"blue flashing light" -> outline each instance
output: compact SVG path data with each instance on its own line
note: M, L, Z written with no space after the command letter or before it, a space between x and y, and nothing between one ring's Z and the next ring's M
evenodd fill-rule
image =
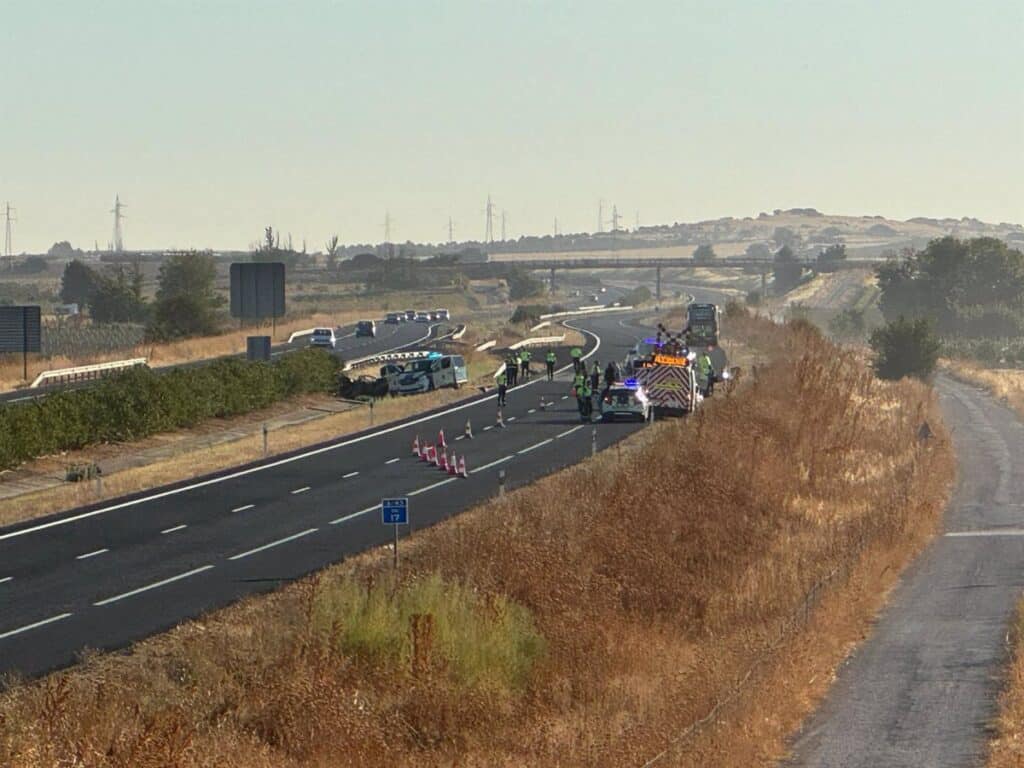
M442 353L437 351L431 351L428 355L429 358L438 358L442 356Z
M624 385L629 388L635 388L638 386L636 378L629 378L625 380Z
M642 341L646 344L657 346L661 346L663 342L659 342L657 338L646 338Z

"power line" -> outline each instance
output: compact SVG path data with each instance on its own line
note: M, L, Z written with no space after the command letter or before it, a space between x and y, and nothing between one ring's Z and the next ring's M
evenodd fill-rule
M124 251L122 220L125 218L121 210L126 206L120 202L118 195L115 195L115 203L114 208L109 212L114 214L113 238L112 243L112 250L119 253Z
M619 230L619 225L621 218L617 210L617 206L613 204L612 216L611 220L612 226L612 231L615 232Z
M5 240L4 255L7 257L9 269L13 270L12 227L12 222L17 220L13 215L17 212L8 201L5 205L4 213L5 223Z

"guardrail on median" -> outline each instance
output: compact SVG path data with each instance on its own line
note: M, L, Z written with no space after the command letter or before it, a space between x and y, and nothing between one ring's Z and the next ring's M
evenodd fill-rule
M359 358L348 361L344 364L343 370L347 371L357 367L387 362L416 360L428 357L432 352L428 350L414 350L416 351L386 353L368 356L363 358Z
M544 327L550 326L552 322L545 320L530 328L530 332L534 332Z
M543 320L565 317L621 311L634 309L633 305L625 305L627 306L591 308L565 311L556 313L545 314L538 316Z
M310 328L293 332L289 337L287 343L291 344L298 337L312 334L315 328Z
M509 350L516 350L528 346L561 343L565 338L565 334L559 336L533 337L525 339L508 346Z
M28 388L37 388L46 383L65 383L95 379L111 373L147 364L147 357L124 360L46 371L40 373Z
M492 348L496 346L498 340L490 340L480 344L475 347L475 351L481 352Z

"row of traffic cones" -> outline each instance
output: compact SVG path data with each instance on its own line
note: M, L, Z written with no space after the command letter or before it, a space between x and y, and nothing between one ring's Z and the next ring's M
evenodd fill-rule
M450 460L447 451L447 445L444 440L443 429L439 435L438 445L425 444L421 446L417 435L413 442L413 454L421 460L434 465L450 475L468 478L468 474L466 466L465 455L457 458L453 450Z

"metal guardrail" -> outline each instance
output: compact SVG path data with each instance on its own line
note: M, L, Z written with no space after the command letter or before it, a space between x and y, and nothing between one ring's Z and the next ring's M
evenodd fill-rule
M458 330L450 335L450 340L460 340L465 334L467 329L467 325L462 324Z
M147 364L147 358L144 357L61 369L57 369L41 372L29 386L29 388L37 388L45 383L66 383L99 378L110 373Z
M540 329L551 325L550 321L545 320L530 328L530 332L534 332Z
M631 305L623 305L625 306L610 307L604 306L597 308L582 308L578 310L571 310L555 313L545 314L538 316L543 320L554 318L567 317L589 314L595 314L618 311L631 310L635 308Z
M475 347L475 351L482 352L480 351L485 351L494 347L498 344L496 340L490 340L480 344Z
M565 340L565 334L559 336L533 337L525 339L508 346L509 350L516 350L528 346L559 343Z
M316 328L310 328L293 332L289 337L287 343L292 344L297 337L311 334Z
M432 352L428 350L414 350L416 351L386 353L369 356L348 361L344 365L343 370L347 371L357 367L386 362L416 360L428 357Z

